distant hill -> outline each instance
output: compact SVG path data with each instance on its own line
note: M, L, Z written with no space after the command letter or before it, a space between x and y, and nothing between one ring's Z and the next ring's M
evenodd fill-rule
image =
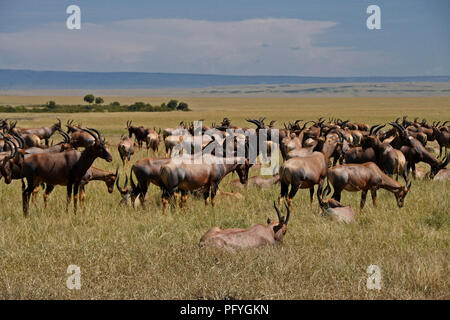
M134 72L82 72L18 70L0 69L0 90L22 90L45 89L149 89L172 88L199 88L215 86L276 84L305 84L328 83L357 83L390 82L450 82L450 76L422 76L400 77L314 77L292 76L257 76L223 75L194 74L178 73L156 73Z

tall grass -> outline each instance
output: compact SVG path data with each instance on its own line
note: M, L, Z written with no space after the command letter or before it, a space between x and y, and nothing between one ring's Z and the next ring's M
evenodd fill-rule
M76 215L65 212L65 187L56 187L50 198L48 211L43 209L42 193L38 198L37 204L30 207L30 215L24 219L21 210L21 185L17 180L10 185L0 184L0 299L291 299L449 299L449 214L450 200L448 182L415 180L402 209L397 208L394 196L386 190L379 191L379 206L376 210L369 200L363 212L357 214L356 223L351 225L339 224L322 217L316 201L309 207L309 190L300 190L293 202L294 210L283 245L233 252L198 248L198 240L211 226L230 227L246 227L276 217L272 204L279 194L279 185L263 191L251 188L239 190L246 198L240 200L219 198L215 208L205 207L202 200L190 197L184 210L172 207L167 216L162 215L159 190L154 186L150 186L150 198L146 209L119 208L119 192L108 194L102 181L87 184L87 201L85 209ZM149 126L163 127L177 124L181 119L190 120L204 118L208 121L219 121L224 115L239 125L247 125L244 119L258 115L278 120L278 124L296 119L309 119L321 116L336 116L372 123L389 120L404 114L426 118L431 121L449 117L449 98L419 99L415 102L398 99L316 99L291 101L285 109L274 100L267 100L273 107L262 107L258 99L229 100L196 98L199 104L192 113L112 114L77 114L75 119L84 125L100 129L109 141L114 160L111 164L99 159L94 165L112 171L121 163L115 146L124 130L126 120ZM81 267L81 290L69 290L66 286L67 268L71 263ZM379 265L383 282L380 290L368 290L366 285L368 265ZM30 127L54 122L53 115L19 115L19 125ZM360 194L343 192L341 202L358 209ZM219 186L225 191L235 190L227 182L238 177L229 175ZM134 156L133 161L148 156L144 149ZM122 176L131 168L120 168Z

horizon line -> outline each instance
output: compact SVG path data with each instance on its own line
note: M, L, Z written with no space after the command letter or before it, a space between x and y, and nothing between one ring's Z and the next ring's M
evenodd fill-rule
M111 73L144 74L158 74L181 75L187 75L210 76L237 77L285 77L296 78L300 77L305 78L397 78L420 77L450 77L450 73L449 75L372 75L344 76L322 76L300 75L266 74L260 75L256 74L225 74L201 73L179 72L167 72L137 71L84 71L62 70L44 70L22 69L16 69L0 68L0 71L15 71L38 72L80 73Z

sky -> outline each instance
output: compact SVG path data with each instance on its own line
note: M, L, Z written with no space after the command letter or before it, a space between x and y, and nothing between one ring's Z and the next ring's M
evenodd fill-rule
M13 69L110 72L122 71L254 75L345 76L393 76L450 75L450 0L341 0L198 0L132 1L95 0L76 1L56 0L50 1L0 0L0 69ZM81 30L68 30L66 8L73 3L81 8ZM381 30L369 30L365 23L370 14L366 12L368 5L379 5L381 12Z

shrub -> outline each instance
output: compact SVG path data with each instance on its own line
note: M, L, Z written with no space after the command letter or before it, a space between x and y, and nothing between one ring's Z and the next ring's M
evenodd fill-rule
M172 110L175 110L177 108L178 102L177 100L173 100L173 99L169 101L167 105L168 108Z
M56 108L56 104L55 101L51 100L52 101L47 102L47 107L48 109L52 109L52 110Z
M142 102L136 102L131 105L125 105L121 106L119 102L116 101L108 105L99 105L105 101L100 97L98 97L92 101L96 101L96 104L92 105L57 105L54 101L50 101L43 105L39 105L19 106L15 107L9 106L4 106L0 105L0 112L9 113L48 113L52 112L57 113L70 113L93 112L168 112L176 110L189 111L187 103L181 102L178 104L177 100L172 100L167 103L163 103L159 106L152 106L151 104ZM83 99L86 101L92 99L87 96ZM101 98L101 102L97 99Z
M190 110L187 103L183 102L180 102L177 107L177 110L185 111L189 111Z
M90 94L86 95L83 99L84 101L89 103L89 104L93 103L95 99L94 95Z

